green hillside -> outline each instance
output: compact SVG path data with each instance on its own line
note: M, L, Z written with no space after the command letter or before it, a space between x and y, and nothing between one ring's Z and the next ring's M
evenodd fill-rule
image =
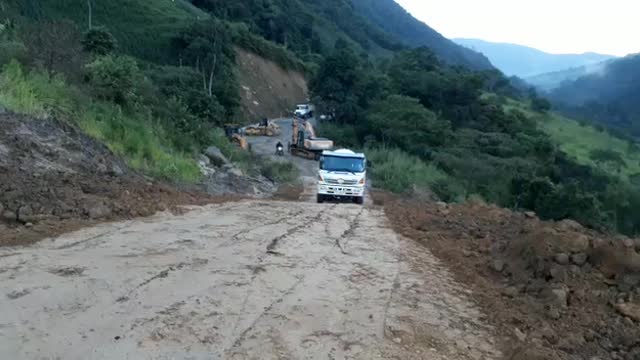
M106 26L118 40L122 49L134 55L147 59L162 60L167 59L167 53L172 36L199 19L205 19L208 15L185 0L158 0L144 1L128 0L92 1L93 26ZM88 29L89 16L88 1L81 0L6 0L9 13L20 16L26 22L40 21L44 19L53 20L69 19L76 23L81 30Z
M559 148L581 164L600 169L614 176L619 176L625 180L635 181L640 174L640 147L632 141L622 139L611 134L601 127L595 127L584 122L580 122L557 113L540 114L530 110L530 105L510 99L507 107L519 110L536 119L541 129L545 131ZM604 152L610 152L611 161L604 161L597 156Z

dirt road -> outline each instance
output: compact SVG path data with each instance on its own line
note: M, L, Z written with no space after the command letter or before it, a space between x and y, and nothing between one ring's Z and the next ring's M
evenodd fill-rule
M500 357L481 313L468 300L474 295L457 285L435 258L422 247L400 237L390 230L381 210L351 205L323 205L295 202L249 201L193 208L183 215L160 214L151 218L99 226L40 243L30 248L0 248L0 359L376 359L491 359Z

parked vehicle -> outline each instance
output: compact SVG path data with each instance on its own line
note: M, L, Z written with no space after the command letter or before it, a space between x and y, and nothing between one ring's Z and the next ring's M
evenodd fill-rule
M314 115L315 110L315 106L311 104L298 104L294 112L294 116L303 119L308 119L313 117Z

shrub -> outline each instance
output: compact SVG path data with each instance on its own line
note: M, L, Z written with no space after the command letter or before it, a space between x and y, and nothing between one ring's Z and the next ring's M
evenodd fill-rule
M372 164L370 171L374 186L383 189L398 193L410 193L414 190L414 186L422 189L431 189L433 185L441 181L450 181L447 175L432 165L426 163L414 156L412 156L396 148L369 148L365 150L368 158Z
M108 100L113 101L121 105L133 103L137 100L138 95L137 86L143 79L135 59L125 56L118 56L106 55L98 58L86 66L87 72L87 80L95 89L99 97Z
M86 32L82 41L83 49L87 52L95 55L102 56L107 55L111 53L116 49L117 45L116 39L113 36L106 28L100 27L94 27Z
M280 183L293 183L298 179L299 175L299 170L293 163L289 162L281 162L277 161L261 160L259 167L260 173L267 178L275 182Z

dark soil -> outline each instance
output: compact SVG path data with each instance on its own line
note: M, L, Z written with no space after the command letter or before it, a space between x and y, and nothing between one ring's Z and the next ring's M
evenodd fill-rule
M175 209L177 205L198 204L225 201L229 198L214 197L201 193L177 191L171 186L145 177L129 169L124 162L112 154L109 149L66 123L52 119L40 120L10 113L0 113L0 246L28 244L100 221L111 221L151 215L158 211Z
M638 242L614 235L606 235L589 230L572 221L546 222L538 220L533 213L523 214L481 203L470 203L457 205L401 199L382 194L376 194L376 203L384 205L387 215L397 232L424 244L452 270L458 280L469 285L474 291L474 298L487 314L500 333L508 359L640 359L640 330L637 300L640 295L640 255L637 251Z

